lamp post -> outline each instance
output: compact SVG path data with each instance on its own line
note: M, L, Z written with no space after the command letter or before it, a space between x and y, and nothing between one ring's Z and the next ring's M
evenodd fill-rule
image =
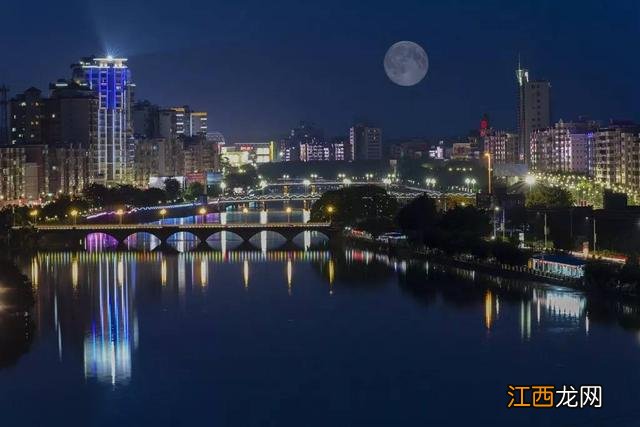
M119 225L122 225L122 221L124 213L123 209L118 209L116 212L117 217L118 215L119 221Z
M525 183L528 185L530 194L532 187L535 183L536 182L536 178L534 175L528 174L527 174L525 178Z
M496 240L497 238L497 225L496 214L500 211L500 207L497 206L493 208L495 213L493 217L493 239Z
M247 221L248 208L247 207L243 207L242 211L243 215L244 222L246 223Z
M471 179L470 178L466 178L464 181L466 185L467 189L468 192L470 188Z
M492 168L491 164L492 164L491 160L491 156L490 152L485 152L483 156L487 158L488 166L488 171L487 169L488 177L488 193L492 195Z
M73 224L75 227L76 223L76 219L78 215L78 211L75 209L74 209L70 211L70 214L73 220Z
M305 190L305 194L308 194L308 189L311 184L311 181L309 179L305 179L304 178L303 183Z
M160 210L161 222L163 222L165 217L167 213L167 210L163 208L163 209Z
M205 223L207 211L207 210L204 206L200 208L198 212L201 216L201 223Z
M292 210L293 209L289 206L286 207L287 218L287 222L289 223L291 222L290 219L291 214Z
M330 206L327 206L327 211L329 215L329 221L331 224L332 220L333 213L334 211L334 207L332 205L328 205Z
M32 222L33 220L34 225L37 224L37 220L38 212L36 209L34 209L30 211L29 214L33 219Z

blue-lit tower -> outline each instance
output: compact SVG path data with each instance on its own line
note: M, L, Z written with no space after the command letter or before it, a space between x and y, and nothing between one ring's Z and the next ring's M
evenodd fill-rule
M80 84L86 85L98 94L98 105L96 121L97 125L97 133L95 145L91 147L92 167L92 181L107 185L125 183L132 181L132 164L134 149L132 136L131 107L134 86L131 82L127 59L108 56L101 58L91 57L82 59L79 63L73 65L73 80Z

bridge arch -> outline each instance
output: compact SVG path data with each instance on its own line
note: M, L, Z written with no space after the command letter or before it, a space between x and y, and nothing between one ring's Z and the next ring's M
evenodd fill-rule
M290 241L283 233L273 230L266 229L268 230L261 230L253 233L253 235L247 240L253 247L264 250L267 250L279 248L285 245Z
M83 239L84 244L84 248L89 251L96 250L109 249L107 248L116 249L120 241L117 236L112 234L101 231L96 232L88 232L84 234Z
M125 237L122 241L123 245L124 243L128 249L132 249L132 245L135 249L152 250L161 245L162 241L161 237L154 233L150 231L140 231L138 232L132 233Z
M217 250L230 250L235 249L241 246L245 240L243 237L232 231L223 230L219 230L212 233L206 239L206 243L211 247Z
M163 242L165 244L171 246L175 249L180 252L186 252L190 250L195 249L203 240L199 238L196 234L190 231L174 231L167 235Z

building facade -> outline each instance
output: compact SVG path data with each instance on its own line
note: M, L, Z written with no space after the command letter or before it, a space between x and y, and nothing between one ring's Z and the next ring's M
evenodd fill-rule
M594 139L597 123L592 121L576 122L567 122L559 121L554 127L532 132L530 139L530 165L533 170L549 172L576 173L593 176L595 163L594 148Z
M349 137L352 153L351 157L355 160L380 160L382 157L382 132L380 128L369 127L365 125L359 124L350 128Z
M490 129L484 138L484 147L485 153L489 153L494 164L511 164L520 162L519 145L519 135L514 133Z
M6 145L0 147L0 202L3 203L17 201L25 197L25 173L26 155L24 146L20 145Z
M614 122L607 127L599 130L595 133L595 160L594 175L597 180L608 186L627 185L640 190L640 127L632 123Z
M11 99L10 106L11 111L10 118L10 144L40 144L43 142L42 135L42 123L44 111L44 104L40 90L34 87L30 87L23 93L17 95Z
M110 57L102 58L89 57L72 66L74 83L85 85L97 94L98 108L96 117L97 131L95 141L91 146L92 181L106 185L131 182L133 178L133 165L134 147L132 135L131 108L134 86L131 80L130 71L127 65L127 59Z
M517 128L518 132L520 161L530 163L530 145L529 143L531 135L535 130L549 128L551 124L550 90L551 86L548 81L529 81L529 71L520 67L516 71L516 75L518 86L518 97Z

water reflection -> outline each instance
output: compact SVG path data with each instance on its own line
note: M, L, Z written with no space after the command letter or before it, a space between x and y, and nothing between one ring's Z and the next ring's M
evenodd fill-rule
M30 350L34 335L35 326L29 311L34 303L31 285L15 266L5 261L0 261L0 369L8 367L17 363L21 356Z
M448 267L424 261L404 261L366 251L348 249L343 251L207 251L167 255L156 252L112 252L42 253L35 256L22 268L31 278L37 304L32 311L39 337L51 337L55 343L55 353L50 357L58 363L81 356L85 379L114 386L128 384L135 375L139 335L158 326L139 321L138 311L160 305L177 308L187 317L194 300L201 304L205 296L221 286L231 286L248 294L259 293L270 287L293 302L309 296L311 283L322 283L308 304L321 306L319 297L347 298L379 292L387 298L397 282L402 295L419 304L420 312L426 313L432 308L472 314L478 327L488 336L498 330L511 332L523 342L531 342L542 336L552 334L589 334L594 323L615 322L628 329L640 330L640 310L637 304L590 297L581 292L487 275L468 270ZM31 316L14 316L29 310L28 298L23 300L8 292L6 284L22 283L19 275L4 275L0 282L0 367L13 363L30 348L35 329Z
M89 330L84 337L84 372L86 378L94 378L101 382L109 382L113 385L127 383L131 376L132 353L137 344L137 323L133 301L135 297L131 283L135 283L135 263L125 263L121 256L111 258L103 257L97 260L97 279L91 291L95 296L91 306Z

